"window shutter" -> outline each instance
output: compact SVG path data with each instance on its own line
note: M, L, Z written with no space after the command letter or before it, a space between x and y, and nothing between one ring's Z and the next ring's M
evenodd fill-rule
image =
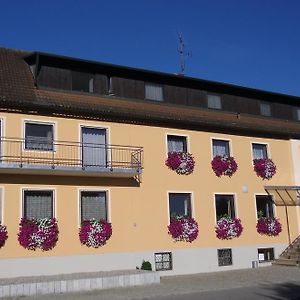
M145 86L145 98L151 100L163 101L163 90L161 85L155 84L146 83Z

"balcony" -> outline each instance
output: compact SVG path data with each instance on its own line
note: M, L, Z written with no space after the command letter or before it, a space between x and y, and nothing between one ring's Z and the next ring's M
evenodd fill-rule
M70 176L80 176L111 177L133 177L142 173L143 168L142 164L143 152L143 148L137 147L103 144L83 143L56 141L35 138L31 139L5 138L1 138L0 173L27 174L63 175Z

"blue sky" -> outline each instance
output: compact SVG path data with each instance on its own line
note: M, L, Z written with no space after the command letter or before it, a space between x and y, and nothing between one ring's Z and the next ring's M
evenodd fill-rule
M179 61L177 32L182 31L187 50L192 52L192 56L187 58L185 74L187 76L234 84L266 90L300 96L300 1L296 0L216 0L125 0L121 1L71 0L0 0L0 47L6 47L40 51L134 67L172 73L179 73Z

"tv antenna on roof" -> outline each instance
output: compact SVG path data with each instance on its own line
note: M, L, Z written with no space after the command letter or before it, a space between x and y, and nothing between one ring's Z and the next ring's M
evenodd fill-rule
M178 50L180 57L180 70L179 75L184 75L186 64L186 57L191 57L192 55L192 53L188 51L185 50L185 44L183 38L183 34L180 32L177 33L178 37Z

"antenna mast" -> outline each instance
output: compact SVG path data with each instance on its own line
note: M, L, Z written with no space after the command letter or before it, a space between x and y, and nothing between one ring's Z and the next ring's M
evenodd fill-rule
M187 57L191 56L191 52L187 52L185 49L185 44L183 38L183 36L181 32L178 32L178 41L179 45L178 46L178 50L180 57L180 70L179 75L184 75L186 64L186 57Z

